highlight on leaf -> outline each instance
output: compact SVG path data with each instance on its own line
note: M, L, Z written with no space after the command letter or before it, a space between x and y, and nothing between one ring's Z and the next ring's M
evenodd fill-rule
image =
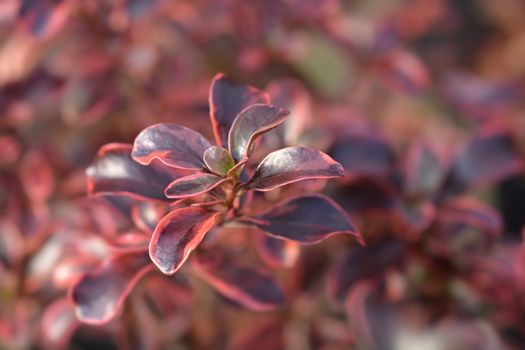
M197 173L195 174L186 176L176 180L171 183L166 187L165 192L166 197L171 198L184 198L198 195L211 190L222 183L229 180L213 174L205 173Z
M205 166L203 160L204 153L211 145L207 139L197 132L186 127L174 124L155 124L143 130L136 138L134 142L132 155L133 159L141 164L146 165L150 163L153 159L158 159L163 163L169 166L182 169L197 170L202 170Z
M250 188L260 191L268 191L287 184L307 179L326 178L340 177L344 175L344 170L342 166L323 152L301 147L289 147L271 153L262 160L248 184Z
M164 189L173 179L173 175L153 164L146 166L140 164L134 161L131 157L132 146L128 144L120 144L114 143L103 146L99 151L93 163L86 171L87 177L87 194L126 194L148 199L165 200Z
M234 121L228 134L230 152L234 160L239 161L249 156L252 151L253 145L256 139L264 133L276 127L287 119L289 112L281 108L270 105L257 104L248 107L241 112Z
M322 195L309 195L297 197L279 204L266 212L257 216L253 219L247 219L247 221L252 223L271 235L277 238L292 240L304 244L312 244L317 243L334 235L341 234L346 234L351 236L357 240L360 244L365 244L361 235L353 225L345 212L333 201L327 197Z
M229 151L224 148L220 146L215 145L207 149L204 154L203 159L208 169L217 174L222 176L227 175L230 170L234 167L235 163Z
M190 207L175 210L171 212L160 221L152 235L149 247L149 252L152 262L164 273L170 275L175 273L183 264L187 259L192 251L196 248L203 239L205 235L214 225L216 213L200 208Z
M228 148L228 133L235 119L239 113L247 107L254 104L265 104L269 103L269 98L267 94L254 87L238 83L232 80L222 73L218 73L213 79L210 88L209 98L210 110L210 117L213 128L214 134L217 144Z

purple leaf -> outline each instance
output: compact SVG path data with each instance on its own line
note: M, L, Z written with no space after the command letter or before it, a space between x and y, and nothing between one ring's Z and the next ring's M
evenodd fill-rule
M228 260L221 256L208 254L204 256L201 255L192 260L192 264L196 272L218 292L222 295L249 309L257 311L267 311L276 309L284 304L286 299L281 285L269 274L265 271L239 262Z
M397 193L393 187L388 183L378 179L366 178L361 178L351 182L345 186L340 187L333 197L345 210L351 214L360 214L360 215L372 213L377 214L387 214L396 210L400 205Z
M398 304L392 303L387 303L379 292L377 283L369 283L363 282L357 284L348 294L345 304L349 321L349 329L356 337L355 341L359 349L392 349L392 345L399 333L402 320L403 313Z
M350 289L359 282L364 280L375 279L383 275L387 270L400 265L406 252L406 246L402 241L394 240L388 240L349 250L337 264L330 271L327 277L327 292L329 296L335 300L342 301Z
M460 192L469 187L484 185L498 182L505 178L517 173L522 170L523 164L519 157L512 140L507 133L499 132L490 132L478 135L473 139L455 159L451 172L447 178L446 189L455 193Z
M160 221L152 235L149 247L150 256L155 265L164 273L170 275L175 273L183 264L187 259L189 255L199 244L203 239L205 235L214 225L214 219L217 214L200 208L195 208L184 208L172 211Z
M165 195L169 198L182 198L194 196L207 192L222 183L229 180L228 178L224 178L213 174L205 173L198 173L183 177L174 181L167 186L165 190Z
M339 234L347 234L353 236L359 243L364 244L361 234L355 229L350 220L342 208L329 198L322 195L309 195L294 198L290 200L280 204L264 213L257 216L253 223L260 228L277 238L290 240L305 244L314 244L334 235Z
M342 164L346 173L346 177L351 179L359 177L385 177L391 174L396 165L396 159L395 155L387 143L375 136L369 135L347 135L336 140L329 153L334 159Z
M127 144L118 144L114 143L105 145L100 149L94 162L87 170L87 190L88 194L125 194L148 199L166 200L164 193L165 187L172 181L174 176L154 165L144 166L134 161L131 157L132 146Z
M306 179L323 178L328 178L344 176L344 170L342 166L327 155L320 151L312 150L302 147L289 147L271 153L264 158L258 166L252 178L249 182L250 188L261 191L268 191L284 185Z
M224 148L220 146L212 146L206 150L203 157L205 163L209 170L219 175L226 175L231 168L235 165L235 163L229 151Z
M119 252L105 260L99 268L83 276L74 284L70 290L70 297L76 308L77 317L83 322L93 324L100 324L108 322L114 317L121 307L125 299L142 276L152 269L153 266L145 248Z
M155 124L143 130L136 138L133 147L132 158L141 164L146 165L156 158L165 164L169 166L182 169L199 170L204 169L203 157L204 153L211 145L207 139L197 132L191 129L181 126L173 124Z
M254 87L240 84L233 81L227 77L221 72L214 77L210 89L209 103L210 105L210 116L213 127L215 138L218 145L228 148L228 133L237 115L248 106L259 103L265 104L270 101L267 94Z
M281 108L269 105L257 104L248 107L241 112L234 121L228 135L230 153L235 161L240 161L248 157L252 151L254 141L264 133L276 127L287 119L289 112Z

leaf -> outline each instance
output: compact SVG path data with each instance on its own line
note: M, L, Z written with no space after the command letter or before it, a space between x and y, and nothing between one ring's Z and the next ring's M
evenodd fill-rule
M247 107L254 104L260 103L265 104L270 102L267 94L254 87L240 84L233 81L222 73L218 73L214 78L211 84L210 89L209 101L210 107L210 116L213 127L215 138L218 145L228 148L228 133L235 119L239 113Z
M429 237L428 244L433 254L448 255L452 254L460 258L465 257L467 253L477 252L478 253L486 253L503 230L503 223L500 213L494 209L472 198L464 197L457 197L445 201L440 207L437 213L437 219L434 224L433 235Z
M192 259L192 265L195 271L218 292L222 295L249 309L257 311L266 311L273 310L283 305L286 299L281 285L267 272L234 260L229 260L221 256L215 255L209 253L206 255L200 255Z
M451 170L447 178L445 185L445 192L459 194L468 188L497 183L505 178L517 173L523 169L523 163L520 158L513 142L509 135L503 132L494 132L484 132L474 137L466 146L455 159Z
M350 290L361 281L379 278L389 269L399 266L402 262L407 250L407 246L404 242L397 240L387 240L362 247L350 249L334 267L330 269L327 275L327 292L329 296L335 300L342 301Z
M199 244L203 239L205 235L214 225L214 219L217 214L200 208L190 207L192 208L184 208L172 211L160 221L152 235L149 247L150 256L155 265L164 273L170 275L175 273L183 264L187 259L189 255Z
M86 171L87 177L87 190L88 194L125 194L148 199L166 200L164 193L165 187L172 181L174 176L154 165L146 166L137 163L131 157L132 146L127 144L118 144L114 143L105 145L100 149L93 163Z
M60 349L65 348L71 337L78 326L78 322L74 310L73 304L66 298L62 298L57 300L47 307L42 317L41 326L43 338L46 348L53 349Z
M252 178L249 182L250 188L260 191L268 191L284 185L306 179L323 178L328 178L344 176L344 170L342 166L327 155L322 152L302 147L289 147L271 153L264 158L258 166Z
M355 343L358 349L392 349L392 345L399 334L399 326L408 321L402 319L404 313L399 304L386 302L381 296L378 291L378 284L360 282L349 292L345 302L345 307L347 312L350 332L356 335ZM442 349L448 349L447 346Z
M212 146L206 150L203 157L205 163L209 170L217 174L222 176L226 175L231 168L236 164L228 150L220 146Z
M393 88L402 92L415 95L422 92L427 89L430 83L430 75L428 69L420 58L413 53L407 50L392 50L392 52L385 56L378 65L377 73L382 80Z
M268 85L266 89L271 97L272 104L286 109L290 111L291 117L286 120L283 124L279 125L270 137L266 137L264 142L269 141L268 144L272 145L276 148L282 148L286 145L298 145L300 138L305 132L312 122L312 105L311 98L307 90L300 81L291 79L285 79L281 80L277 80Z
M204 193L212 189L222 183L229 180L228 178L224 178L213 174L205 173L197 173L195 174L186 176L174 181L167 186L165 190L165 195L169 198L182 198L194 196Z
M261 231L257 230L255 237L256 249L263 261L271 267L276 268L288 268L293 266L296 262L299 256L300 251L300 247L297 242L278 239L272 237Z
M141 277L153 268L151 261L145 249L137 249L116 253L105 260L99 268L83 276L74 284L70 290L70 297L76 308L77 317L83 322L91 324L102 324L108 322L114 317L121 307L125 298L129 295L131 291Z
M321 195L309 195L294 198L278 205L274 207L262 214L257 216L253 223L276 238L287 239L305 244L313 244L337 234L347 234L353 236L359 243L364 244L362 236L354 227L345 212L334 202L328 197Z
M143 232L148 234L148 235L152 233L160 219L165 215L167 210L166 206L162 206L156 205L158 203L146 202L139 202L134 205L130 214L133 221L135 227L139 229Z
M157 158L163 163L169 166L182 169L197 170L201 170L205 168L203 157L204 153L211 145L206 138L194 130L175 124L155 124L143 130L136 138L133 147L132 157L136 161L144 165L149 164L153 159Z
M232 125L228 136L230 153L235 161L240 161L248 157L252 151L254 141L264 133L276 127L280 124L285 121L289 114L289 112L281 108L274 106L261 104L257 104L248 107L238 114Z
M347 135L337 139L331 149L329 153L337 162L341 163L345 170L347 178L352 179L360 177L385 177L391 174L396 165L396 157L389 145L378 137L371 135Z
M335 201L341 205L343 209L351 214L365 215L370 213L379 214L385 214L392 213L397 210L400 205L397 193L393 187L388 183L379 179L367 178L360 178L344 186L339 187L338 190L332 197Z

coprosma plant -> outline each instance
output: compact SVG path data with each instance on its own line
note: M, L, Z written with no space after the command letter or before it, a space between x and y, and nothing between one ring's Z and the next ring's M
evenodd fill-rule
M189 128L173 124L157 124L144 129L136 138L133 145L123 144L111 144L103 146L88 173L88 193L129 195L142 200L164 201L170 203L171 210L158 222L149 240L149 247L134 249L129 253L136 258L123 258L122 253L101 266L98 270L84 276L72 287L71 294L81 320L93 323L105 322L111 318L140 276L152 268L151 261L164 274L171 275L177 272L213 227L229 224L255 226L275 238L311 245L335 234L349 234L363 245L363 239L343 210L331 199L321 194L300 196L286 200L262 213L253 213L250 208L251 191L269 191L300 180L340 177L344 175L343 167L323 152L302 147L287 147L268 154L252 172L246 166L259 138L285 121L289 112L270 104L267 94L253 87L236 83L220 73L213 80L210 91L210 113L216 144L212 145L204 136ZM113 273L128 275L115 289L105 286ZM266 304L246 299L244 304L254 309L265 310ZM94 300L106 300L102 305Z

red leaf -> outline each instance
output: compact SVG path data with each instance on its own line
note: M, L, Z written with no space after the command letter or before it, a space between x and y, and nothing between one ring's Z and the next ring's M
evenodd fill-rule
M228 135L230 153L235 161L240 161L248 157L252 151L254 141L264 133L276 127L287 119L289 112L283 109L269 105L256 104L248 107L241 112L234 121Z
M306 179L323 178L328 178L344 176L344 170L342 166L327 155L320 151L312 150L302 147L289 147L271 153L264 158L258 166L252 178L249 182L249 186L255 190L264 191L268 191L284 185Z
M224 182L229 180L228 178L224 178L213 174L205 173L197 173L176 180L169 184L165 190L166 197L171 198L184 198L198 195L206 192L214 188Z
M184 208L172 211L160 221L152 235L149 247L150 256L155 265L165 274L174 274L183 264L188 259L189 255L199 244L203 239L205 235L214 225L214 219L217 214L200 208Z
M131 157L131 152L132 146L127 144L114 144L106 144L100 149L94 162L87 170L87 190L88 194L125 194L148 199L166 200L164 193L165 187L172 181L174 176L153 165L149 166L144 166L134 161Z
M228 133L237 115L248 106L259 103L265 104L270 102L267 94L254 87L240 84L233 81L227 77L222 73L218 73L214 78L211 84L210 89L209 101L210 107L210 116L213 127L215 138L218 145L228 147Z
M224 148L220 146L211 146L204 154L203 159L208 169L217 174L222 176L226 175L231 168L235 165L235 163L229 151Z
M149 164L155 157L165 164L169 166L182 169L201 170L205 167L203 161L203 157L204 153L211 145L206 138L194 130L175 124L155 124L143 130L136 138L133 147L132 157L136 161L144 165Z
M322 195L310 195L293 198L272 208L265 213L257 216L253 223L276 238L287 239L305 244L313 244L337 234L347 234L352 236L357 239L359 243L364 244L361 234L355 229L350 220L342 208L329 198Z
M281 286L274 278L265 271L255 268L239 262L228 260L221 256L209 254L205 256L198 256L192 259L192 264L196 272L218 292L224 296L247 308L257 311L267 311L276 309L285 303L285 296Z
M129 295L131 291L141 277L153 268L151 261L145 249L138 249L134 250L121 251L106 259L99 268L83 276L74 284L70 290L70 297L76 307L76 313L78 318L83 322L93 324L100 324L108 322L114 317L121 307L125 298Z

